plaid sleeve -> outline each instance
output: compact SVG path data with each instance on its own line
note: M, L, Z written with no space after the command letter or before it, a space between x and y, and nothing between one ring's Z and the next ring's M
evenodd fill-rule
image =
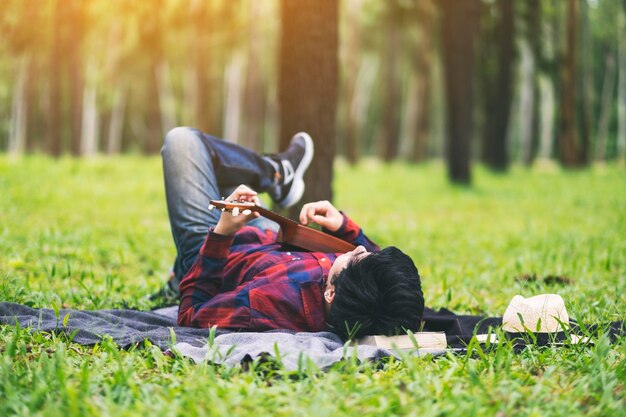
M178 324L184 326L191 326L202 327L204 323L198 322L197 308L218 294L223 280L223 268L230 250L234 237L217 234L211 228L196 260L185 277L181 280L180 287L181 299L179 309Z
M343 219L342 224L339 229L333 232L327 229L323 228L324 232L356 245L362 245L370 252L375 252L380 251L379 246L373 242L363 233L362 229L345 214L342 211Z

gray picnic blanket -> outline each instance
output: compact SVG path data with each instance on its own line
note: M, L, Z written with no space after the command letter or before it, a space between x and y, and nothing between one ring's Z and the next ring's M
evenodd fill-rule
M56 312L51 309L37 309L14 303L0 302L0 324L28 328L33 331L52 332L66 335L72 342L84 345L93 345L108 337L123 349L148 340L163 350L173 350L198 362L206 361L228 366L233 366L269 356L279 359L287 370L296 370L313 363L323 370L342 360L355 358L360 361L375 361L389 356L420 355L428 354L439 356L451 350L461 352L474 336L487 334L502 324L501 318L466 315L458 315L443 308L436 310L425 308L422 325L424 331L442 332L446 335L448 350L413 349L409 352L396 352L369 345L345 345L336 334L328 332L313 333L282 331L256 332L235 332L217 329L211 335L211 330L177 326L176 320L178 307L174 306L150 312L125 309L99 310L92 311L65 309ZM613 341L619 336L626 336L626 329L623 322L619 321L606 326L586 325L587 329L593 333L598 328L608 333ZM550 336L537 334L537 345L549 344L555 341ZM516 341L516 346L523 350L526 340ZM572 321L572 332L578 328ZM514 339L520 335L510 334Z
M233 332L217 329L209 345L210 329L201 329L178 326L176 322L177 306L148 312L133 310L98 310L92 311L65 309L59 310L57 314L53 309L37 309L14 303L0 302L0 324L17 325L37 331L61 333L67 335L72 342L84 345L91 345L101 342L104 337L110 337L115 343L124 348L147 340L164 350L173 350L198 362L207 361L228 366L233 366L266 355L278 357L285 369L294 370L306 365L310 361L323 370L344 359L354 357L361 361L374 361L391 356L394 352L372 346L346 346L336 334L328 332L313 333L281 331L259 332ZM443 354L443 351L417 351L413 354Z

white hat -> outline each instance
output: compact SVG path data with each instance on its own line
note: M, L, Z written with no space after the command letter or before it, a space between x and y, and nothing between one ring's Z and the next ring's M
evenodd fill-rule
M558 295L554 294L542 294L529 298L525 298L519 295L514 296L507 308L503 316L503 330L507 332L516 333L522 333L528 331L536 333L556 333L564 330L562 325L569 326L569 317L562 298Z

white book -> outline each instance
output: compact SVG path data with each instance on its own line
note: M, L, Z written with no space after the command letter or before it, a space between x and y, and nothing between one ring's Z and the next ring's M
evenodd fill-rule
M418 348L421 349L446 349L447 345L446 336L444 332L416 332L411 336L407 335L391 336L376 335L363 337L356 342L360 345L371 345L390 350L392 349L411 350Z

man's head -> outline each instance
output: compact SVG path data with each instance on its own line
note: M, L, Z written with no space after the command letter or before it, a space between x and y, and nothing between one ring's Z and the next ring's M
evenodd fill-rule
M353 251L338 257L331 269L325 293L325 298L329 305L328 322L334 327L334 331L344 339L376 334L392 335L407 330L418 331L424 308L424 301L419 274L411 258L395 247L388 247L379 252L369 253L361 246Z

